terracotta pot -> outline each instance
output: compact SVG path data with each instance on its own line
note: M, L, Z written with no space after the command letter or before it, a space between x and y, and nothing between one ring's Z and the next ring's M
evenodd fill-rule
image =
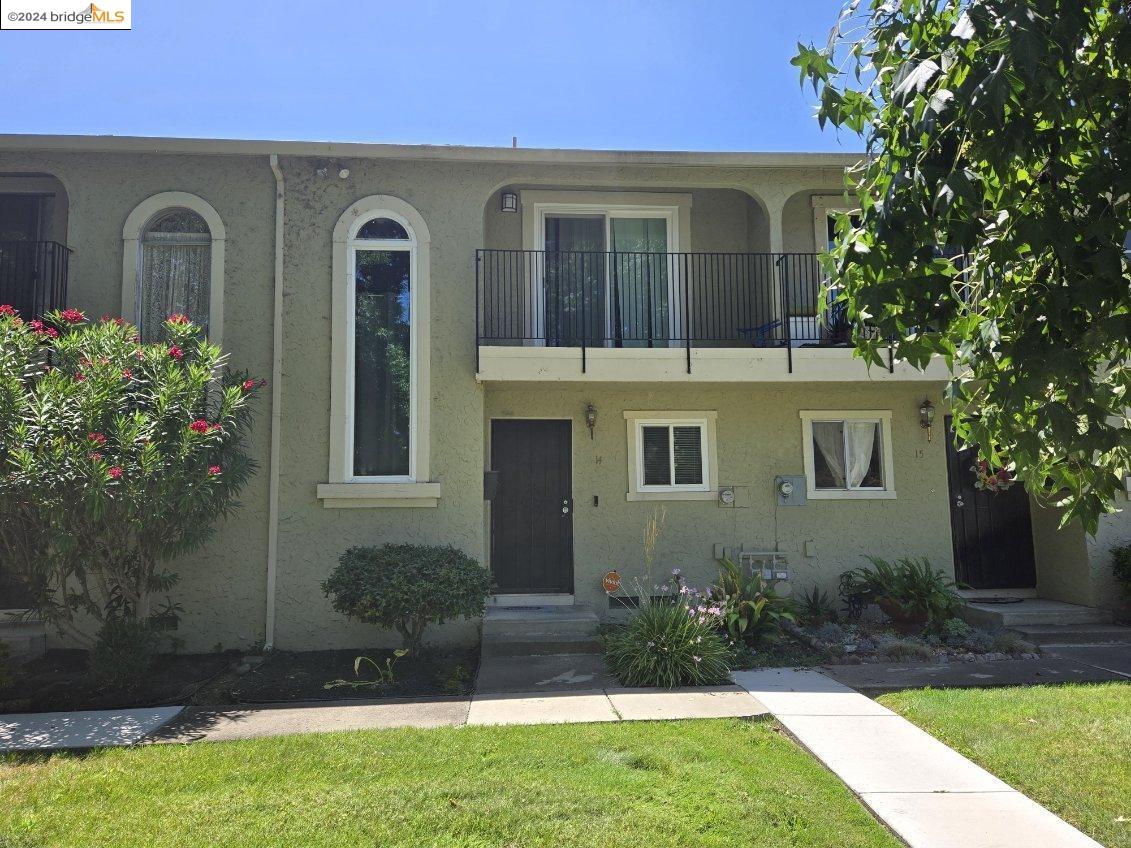
M926 612L922 611L909 614L904 611L898 602L890 598L884 597L876 597L875 602L899 632L910 635L918 633L925 627L928 617Z

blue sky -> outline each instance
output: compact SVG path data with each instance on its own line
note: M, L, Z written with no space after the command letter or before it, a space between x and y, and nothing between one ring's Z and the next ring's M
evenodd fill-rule
M381 0L313 3L192 0L133 0L134 30L127 32L0 32L0 74L5 90L0 132L68 133L504 145L517 134L520 146L643 149L814 151L858 150L858 138L820 131L814 119L812 90L802 92L790 62L797 40L823 42L840 9L841 0L629 0L598 2Z

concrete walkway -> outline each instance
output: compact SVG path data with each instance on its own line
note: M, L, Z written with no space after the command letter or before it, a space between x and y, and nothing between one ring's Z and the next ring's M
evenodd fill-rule
M87 749L96 747L123 746L135 744L173 719L183 709L178 706L167 707L96 711L60 712L0 715L0 752L47 750Z
M914 725L869 698L819 672L782 669L734 672L734 680L767 708L793 736L851 788L877 816L912 848L1102 848L1098 843Z
M198 741L223 741L305 733L402 727L430 728L444 726L541 724L736 717L750 717L767 714L767 709L743 689L734 685L680 690L633 689L617 687L560 691L478 693L469 698L391 699L238 706L220 708L190 707L167 726L152 735L149 741L183 743Z

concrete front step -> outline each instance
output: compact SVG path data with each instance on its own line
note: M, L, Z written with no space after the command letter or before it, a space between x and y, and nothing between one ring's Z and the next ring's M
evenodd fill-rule
M10 660L17 663L23 663L43 656L46 651L46 628L42 622L14 621L0 621L0 642L7 647Z
M580 605L549 605L545 606L513 607L489 606L484 614L482 647L484 655L507 656L565 653L593 653L600 650L597 635L599 620L591 608Z
M1092 645L1131 645L1131 627L1111 625L1018 625L1011 628L1033 644L1040 646Z
M1110 625L1113 620L1113 612L1107 610L1041 599L1025 599L1018 603L993 604L968 601L962 613L967 622L975 626L990 629L1006 627L1015 629L1020 626L1055 625Z

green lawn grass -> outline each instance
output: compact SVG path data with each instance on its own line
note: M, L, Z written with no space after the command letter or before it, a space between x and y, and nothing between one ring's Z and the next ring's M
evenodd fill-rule
M836 779L768 722L714 721L350 732L231 742L105 750L87 754L0 758L0 847L11 846L305 846L514 846L774 846L897 847L897 843Z
M1053 811L1108 847L1127 848L1131 847L1131 684L1098 684L984 689L916 690L881 696L880 701Z

